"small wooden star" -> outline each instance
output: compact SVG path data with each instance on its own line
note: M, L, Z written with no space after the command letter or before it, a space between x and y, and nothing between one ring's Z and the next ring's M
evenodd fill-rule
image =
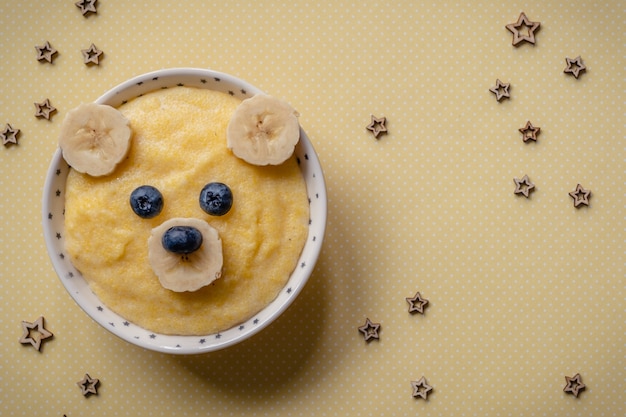
M50 101L46 98L42 103L34 103L36 109L35 116L40 118L44 118L48 120L49 120L51 115L55 112L56 112L56 108L51 105Z
M4 146L8 146L10 144L18 144L17 139L18 141L18 135L20 131L19 129L14 129L11 125L7 123L5 129L1 132L0 133L0 137L2 138L2 142Z
M97 1L98 0L82 0L75 3L76 7L80 9L83 16L87 17L89 13L97 13L96 5Z
M22 325L23 333L19 341L20 343L25 344L29 343L39 352L41 345L42 341L48 339L54 335L44 327L44 319L41 315L35 322L31 323L26 321L22 321Z
M417 292L415 296L411 298L406 298L406 300L409 304L409 310L407 310L411 313L415 313L416 312L422 314L424 313L424 307L430 302L426 299L422 298L420 292Z
M357 329L364 335L366 343L374 339L379 339L379 333L381 326L379 323L372 323L369 318L366 318L366 323L362 326Z
M522 133L524 142L527 142L528 140L537 141L537 136L540 132L541 127L534 127L530 121L527 121L526 125L518 130Z
M99 383L99 379L92 378L86 373L83 379L77 382L77 384L81 389L82 394L85 396L92 394L97 395L97 386Z
M504 98L510 98L509 87L510 89L510 83L503 83L498 79L497 78L496 85L490 88L489 91L490 91L496 95L496 99L498 102Z
M577 397L578 397L580 391L584 390L586 386L582 382L582 378L578 372L574 377L570 378L571 377L564 376L567 383L563 390L564 392L569 393Z
M531 191L534 190L535 186L534 184L530 182L529 178L527 175L523 175L525 176L521 179L514 178L514 183L515 181L516 187L514 193L515 194L521 194L525 196L527 199L529 196Z
M90 48L81 50L81 51L83 55L84 62L86 65L91 64L99 65L99 60L101 56L104 52L100 50L92 43L90 46Z
M52 63L54 55L57 55L57 50L52 47L50 43L47 40L44 45L39 46L35 46L37 53L37 60L40 61L44 60L48 62L48 63Z
M387 129L385 125L386 123L386 118L387 117L377 118L373 115L371 115L371 123L365 128L370 131L371 131L376 139L378 139L378 136L382 133L386 133Z
M591 190L585 190L581 184L577 184L576 189L568 194L574 199L574 207L579 207L582 205L589 206L589 199L591 194Z
M513 40L512 42L513 46L518 46L520 43L525 41L534 45L535 43L535 31L540 28L540 22L531 22L527 17L523 11L518 18L517 22L509 24L505 26L509 31L513 33Z
M433 390L433 387L429 385L423 376L417 381L410 381L413 389L413 397L420 398L427 400L428 393Z
M574 59L569 58L565 58L567 65L568 66L564 69L564 73L569 73L573 75L576 79L579 77L580 73L586 70L586 67L583 62L581 56L579 56Z

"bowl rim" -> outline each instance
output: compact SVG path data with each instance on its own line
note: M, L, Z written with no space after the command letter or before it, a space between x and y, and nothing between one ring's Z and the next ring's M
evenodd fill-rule
M59 234L54 232L50 226L54 207L59 210L59 201L54 199L53 185L60 180L64 184L69 167L63 158L61 150L57 147L50 163L44 183L42 205L42 221L45 245L56 274L72 298L88 316L114 335L132 344L146 349L165 353L186 355L203 353L219 350L236 344L253 336L268 326L284 313L295 300L309 279L318 260L324 239L327 219L327 192L322 168L318 157L305 131L300 127L301 138L296 148L298 162L305 161L300 167L306 183L310 214L316 208L314 230L309 222L308 236L295 269L291 273L285 286L273 301L252 317L263 317L254 321L252 325L242 329L243 325L214 334L193 336L167 335L149 331L126 321L120 321L126 325L151 333L149 338L131 337L127 330L111 321L111 317L125 319L111 310L100 313L108 308L103 304L95 307L83 296L81 291L88 291L98 300L81 276L78 282L71 270L67 275L68 266L73 267L68 259L52 249L61 245ZM240 90L236 92L228 91L232 95L239 95L242 99L257 94L265 94L262 90L239 78L229 74L209 69L185 67L177 67L157 70L138 75L120 83L107 91L93 102L100 104L108 104L115 107L136 96L162 88L163 79L186 77L197 78L203 84L210 78L219 84L219 89L223 86L236 85ZM173 344L181 338L186 341L199 341L197 344L182 346ZM295 273L300 268L303 277L298 281L292 283ZM308 188L311 180L316 184L314 192ZM75 291L74 285L79 285L83 290ZM197 87L211 89L204 85L197 85ZM295 284L283 291L290 283ZM301 261L306 254L306 262ZM221 335L229 335L222 340ZM204 342L211 338L211 343ZM64 197L62 203L64 211Z

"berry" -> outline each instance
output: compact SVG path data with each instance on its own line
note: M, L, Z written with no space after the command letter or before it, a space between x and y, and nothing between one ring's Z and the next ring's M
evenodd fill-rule
M180 254L189 254L199 249L203 241L202 233L194 227L190 226L173 226L164 233L162 237L162 244L165 249L170 252Z
M130 196L130 205L134 212L140 217L148 219L157 216L161 211L163 207L163 197L159 190L154 187L148 185L144 185L135 189Z
M199 201L201 208L208 214L216 216L221 216L227 213L231 209L233 202L233 196L229 187L223 183L213 182L205 185L200 194Z

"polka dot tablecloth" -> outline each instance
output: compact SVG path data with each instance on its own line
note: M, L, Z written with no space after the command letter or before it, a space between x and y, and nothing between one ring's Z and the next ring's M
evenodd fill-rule
M484 1L316 1L97 1L97 12L83 16L72 0L30 2L7 0L0 3L0 129L19 128L18 143L1 147L0 252L0 415L5 416L240 416L622 416L626 414L625 244L624 5L619 1ZM308 284L287 312L261 333L232 348L198 356L173 356L140 349L115 337L84 314L61 285L46 253L41 223L42 188L62 120L71 108L94 99L123 80L157 69L180 66L207 68L233 74L294 105L323 165L329 196L327 232L319 262ZM43 341L40 352L20 342L22 320L34 322L41 315L54 336ZM511 45L513 36L504 26L516 22L521 12L541 25L532 44ZM380 339L367 342L358 330L367 319L381 324ZM566 379L579 373L586 388L576 397L563 391ZM422 313L409 314L406 298L418 292L429 302ZM85 65L80 51L93 44L103 52L98 65ZM83 396L77 384L87 374L99 380L96 395ZM576 208L570 194L580 184L592 193L588 205ZM366 128L372 115L386 118L387 131L376 138ZM586 68L577 78L564 72L567 58L581 57ZM35 117L35 105L47 99L57 109L49 120ZM526 175L535 186L528 198L514 193L517 180ZM413 386L423 375L432 388L426 399L413 396ZM37 60L37 49L48 41L56 51L51 63ZM510 97L497 101L491 89L498 79L509 84ZM520 130L529 121L540 130L536 140L524 141Z

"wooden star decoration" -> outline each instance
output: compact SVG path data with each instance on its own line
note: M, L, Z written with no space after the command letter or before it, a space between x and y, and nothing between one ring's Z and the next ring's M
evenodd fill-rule
M415 296L411 298L406 298L406 300L409 304L409 313L416 313L424 314L424 308L429 302L428 300L423 298L418 291Z
M10 124L7 123L5 129L1 132L0 133L0 138L2 138L2 142L4 146L8 146L10 144L18 144L18 135L21 131L18 129L13 128Z
M578 372L574 377L569 377L565 376L566 381L567 383L563 390L564 392L569 393L578 398L579 393L587 387L582 382L582 378Z
M99 383L99 379L95 378L92 378L86 373L83 379L77 382L77 384L81 389L82 394L85 396L92 394L97 395L97 386Z
M433 387L428 384L423 375L418 381L411 381L411 385L413 389L413 397L417 398L421 398L427 400L428 393L433 390Z
M581 184L577 184L576 189L568 194L574 199L574 207L579 207L583 205L589 206L589 199L591 194L591 190L585 190Z
M38 351L40 350L42 342L43 341L53 336L53 334L44 327L44 319L41 315L37 320L31 323L26 321L22 321L22 325L23 333L20 339L19 338L19 342L23 344L30 344Z
M529 198L530 192L534 190L535 186L529 179L528 175L524 175L522 179L513 178L516 185L515 189L514 194L519 194L523 195L527 198Z
M35 46L37 53L37 61L47 61L48 63L52 63L54 57L57 53L57 50L52 47L50 43L47 40L44 45L39 46Z
M496 85L490 88L489 91L490 91L496 95L496 99L499 103L503 98L510 98L509 87L510 89L510 83L503 83L498 79L497 78Z
M534 127L530 121L527 121L526 125L518 130L522 133L524 142L531 140L536 142L537 140L537 134L539 134L541 129L540 127Z
M91 13L97 13L96 5L97 1L98 0L82 0L75 3L76 7L78 7L81 11L82 15L86 17Z
M50 121L51 113L52 115L55 111L56 113L56 108L51 105L50 101L46 98L43 102L39 103L34 103L36 109L35 116L39 118L44 118Z
M92 64L99 65L99 58L103 55L103 51L100 50L92 43L88 49L81 50L83 57L85 65Z
M379 323L372 323L369 318L366 318L366 323L362 326L358 328L359 332L363 333L366 343L374 339L379 339L379 333L381 326Z
M505 26L509 31L513 33L513 40L512 42L513 46L519 46L523 41L530 43L534 45L536 41L535 38L535 33L540 27L540 22L533 22L528 19L523 11L518 18L517 22L509 24Z
M568 73L573 75L577 79L582 72L586 70L586 67L583 62L581 56L579 56L573 59L569 58L565 58L567 66L564 70L564 73Z
M381 133L385 133L387 132L386 123L386 117L378 118L377 118L373 115L371 115L371 123L365 128L370 131L371 131L376 139L378 139L378 137Z

